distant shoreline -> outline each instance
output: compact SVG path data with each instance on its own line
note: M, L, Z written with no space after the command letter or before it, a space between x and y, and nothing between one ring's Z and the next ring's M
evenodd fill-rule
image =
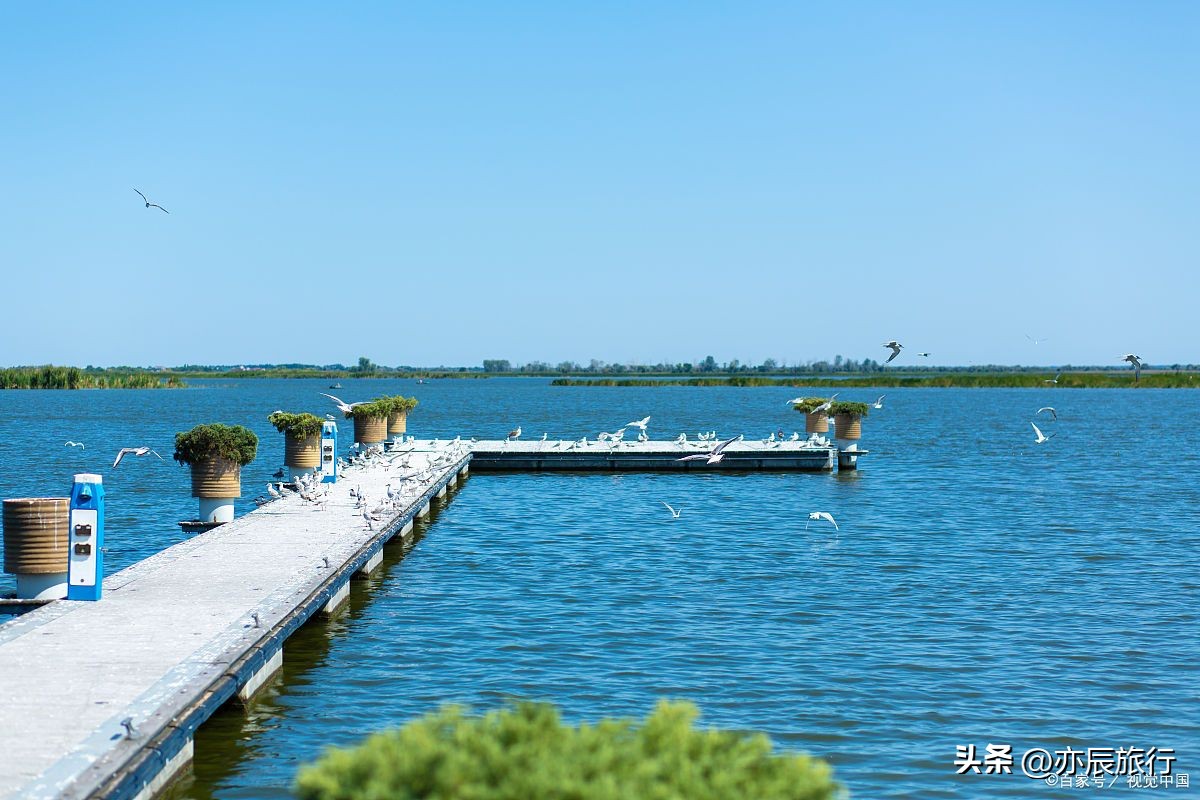
M570 387L660 387L664 386L709 387L776 387L865 388L1160 388L1200 388L1200 372L1180 373L1170 372L1148 373L1144 371L1137 382L1133 375L1088 372L1061 374L1056 383L1052 382L1054 374L1020 373L980 373L929 375L876 375L841 378L774 378L734 376L721 378L655 379L632 378L575 379L562 378L552 381L552 385Z

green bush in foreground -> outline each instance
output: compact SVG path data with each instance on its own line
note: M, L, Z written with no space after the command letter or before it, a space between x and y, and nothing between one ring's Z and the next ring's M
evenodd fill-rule
M803 754L773 754L769 737L692 727L698 712L692 703L662 701L639 728L631 719L606 719L594 725L564 726L554 705L527 702L479 717L469 717L461 707L450 706L396 729L373 735L359 746L332 750L299 772L294 790L302 800L551 800L761 800L765 799L818 800L843 796L827 763Z

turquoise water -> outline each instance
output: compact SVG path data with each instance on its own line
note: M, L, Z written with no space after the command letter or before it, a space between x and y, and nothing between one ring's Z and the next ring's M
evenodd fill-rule
M379 575L356 585L349 613L309 625L287 645L284 674L249 712L224 710L198 735L194 777L177 790L177 797L285 797L296 767L330 744L344 744L450 701L488 709L514 696L554 700L571 719L644 714L660 695L694 700L709 724L766 731L781 745L825 757L857 797L1045 797L1048 787L1019 775L954 775L955 745L1009 743L1018 755L1029 747L1174 747L1180 772L1195 772L1200 745L1198 589L1200 394L1184 391L894 389L864 423L864 445L871 449L858 473L797 475L473 475L404 555L393 550ZM185 471L151 456L108 469L117 447L150 444L169 459L173 433L203 420L247 423L264 437L260 457L244 476L248 496L278 466L283 442L264 420L274 408L324 412L324 382L259 380L204 384L182 391L0 392L0 495L64 494L71 472L95 469L106 475L110 569L127 565L183 538L174 523L195 513ZM338 394L349 401L397 391L420 397L409 431L421 436L497 438L519 423L530 438L591 436L649 414L655 439L706 430L757 437L803 425L784 403L795 390L767 388L563 388L538 380L347 382ZM1035 447L1028 420L1046 403L1060 412L1052 442ZM842 530L804 524L813 509L834 513ZM85 453L62 445L67 438L88 442ZM684 508L672 521L660 501Z

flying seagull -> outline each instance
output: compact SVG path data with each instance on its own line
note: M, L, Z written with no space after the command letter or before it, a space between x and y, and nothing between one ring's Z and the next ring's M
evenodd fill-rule
M1025 336L1036 345L1042 342L1047 341L1047 338L1036 338L1026 333Z
M899 355L903 345L899 344L896 340L892 340L885 343L881 346L892 349L892 353L885 362L885 364L891 361Z
M739 440L742 436L738 435L720 443L706 453L697 453L677 459L677 461L688 461L706 459L706 464L710 465L718 463L724 458L724 450L731 444Z
M1035 444L1042 444L1055 436L1057 434L1052 433L1049 437L1045 436L1039 428L1031 421L1031 425L1037 437Z
M817 521L824 520L834 525L836 531L841 531L832 515L827 512L810 512L808 515L808 521ZM805 530L808 530L810 522L806 522L806 526Z
M831 408L834 401L839 393L834 393L825 403L813 409L813 414L818 414L828 412Z
M1131 364L1135 371L1135 382L1140 380L1140 371L1145 366L1144 361L1141 357L1133 354L1127 354L1121 359Z
M365 404L366 400L348 404L336 397L325 393L318 393L332 400L343 413L347 414L351 412L354 407Z
M86 449L84 443L72 441L69 440L65 442L65 446L79 447L80 448Z
M1052 421L1057 421L1057 415L1056 410L1052 407L1043 407L1038 409L1036 413L1049 412L1052 414Z
M876 409L883 409L883 400L886 395L881 395L873 405L872 403L872 407Z
M927 352L918 352L917 355L921 357L929 357L931 353Z
M1042 383L1057 385L1061 376L1062 372L1058 372L1053 379L1044 379Z
M135 188L134 187L134 191L138 193L142 198L145 203L145 207L148 208L154 207L159 209L165 213L169 213L166 209L156 203L152 203L147 199L145 195Z
M640 428L644 433L651 417L647 416L641 420L628 423L625 427L635 427Z
M140 456L144 456L148 454L153 454L161 460L163 460L161 456L155 451L148 447L144 446L142 447L126 448L122 448L118 453L112 467L116 468L126 455Z
M677 510L668 504L664 501L660 501L668 510L671 514L673 519L678 519L680 516L682 508Z

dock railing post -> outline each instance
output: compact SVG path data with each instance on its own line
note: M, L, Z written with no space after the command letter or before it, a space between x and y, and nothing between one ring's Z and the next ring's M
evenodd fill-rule
M67 600L100 601L104 574L103 563L104 524L104 491L102 475L81 473L75 475L71 493L68 529L68 583Z
M335 483L337 479L337 441L338 429L335 421L327 420L323 423L320 443L321 459L319 468L322 474L322 483Z

